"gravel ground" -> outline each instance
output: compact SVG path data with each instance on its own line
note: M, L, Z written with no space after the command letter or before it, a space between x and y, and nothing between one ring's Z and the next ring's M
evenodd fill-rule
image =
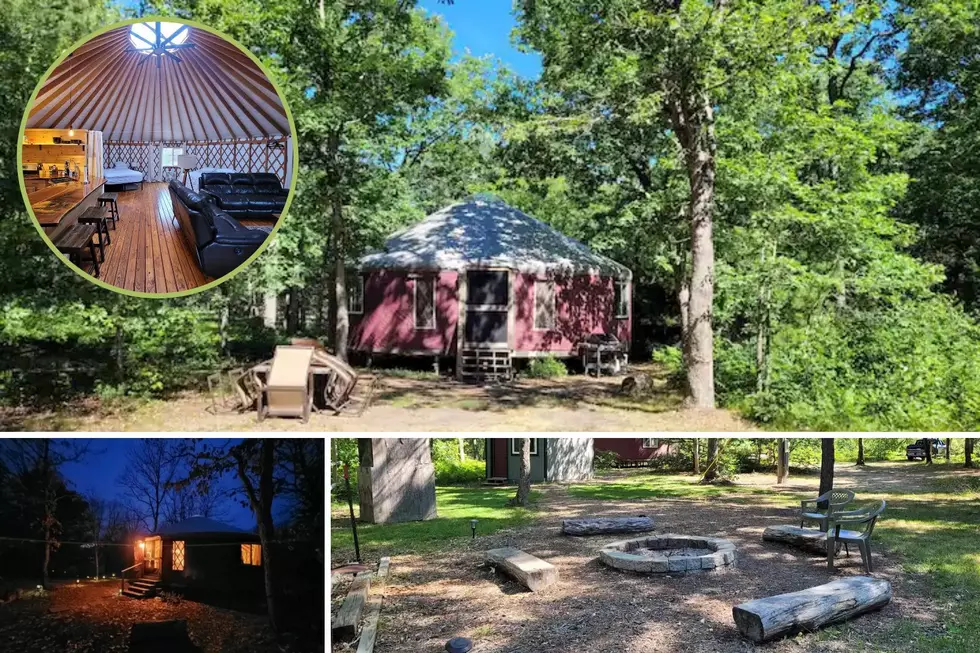
M477 642L473 653L601 652L648 653L753 651L757 648L739 635L730 614L733 605L756 598L800 590L846 576L863 574L859 555L838 559L835 570L828 570L824 558L760 540L766 525L794 522L795 511L769 501L773 496L740 495L739 499L685 500L658 499L610 502L570 497L561 486L543 486L542 518L525 528L499 532L452 550L421 556L392 556L392 575L384 599L377 653L437 653L452 636L466 636ZM725 537L737 545L736 569L684 576L654 577L618 572L598 563L596 550L618 536L564 537L559 531L563 517L599 515L646 515L654 518L657 531ZM768 653L791 653L808 651L902 650L902 642L887 639L901 620L917 620L926 628L936 613L880 546L874 552L875 575L893 583L894 601L882 610L828 631L775 642L764 647ZM483 565L483 550L512 545L557 565L561 580L546 591L533 594ZM840 473L839 484L859 487L867 481L861 473ZM809 491L816 480L802 477L780 490ZM892 480L887 473L873 482Z

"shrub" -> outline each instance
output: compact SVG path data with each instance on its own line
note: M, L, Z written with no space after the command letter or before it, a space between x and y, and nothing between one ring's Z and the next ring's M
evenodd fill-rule
M434 463L436 485L460 485L480 483L485 480L486 472L486 465L484 461L476 460L457 461L441 460Z
M618 462L620 457L616 452L610 451L603 451L594 453L594 469L603 470L614 468Z
M550 356L546 357L533 359L528 366L526 371L526 375L531 378L552 378L563 377L567 375L567 368L563 362L553 357Z

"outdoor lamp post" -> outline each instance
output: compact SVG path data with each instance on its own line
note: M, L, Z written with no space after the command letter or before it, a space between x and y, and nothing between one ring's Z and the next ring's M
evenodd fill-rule
M471 539L475 539L476 531L476 529L478 521L477 519L471 519L470 522L472 537Z

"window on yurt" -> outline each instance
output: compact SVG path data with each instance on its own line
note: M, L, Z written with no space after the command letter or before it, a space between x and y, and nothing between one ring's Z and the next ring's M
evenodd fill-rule
M183 154L183 148L163 147L162 150L162 167L178 167L178 157Z
M629 315L629 305L628 282L617 281L615 284L615 292L614 297L615 315L616 318L627 318Z
M241 544L241 559L243 564L253 566L261 566L261 545L257 544Z
M414 279L414 329L436 329L435 310L435 279L432 277L418 277Z
M172 571L183 571L185 567L185 541L174 541L172 551Z
M554 282L550 281L536 281L534 285L534 329L545 330L553 329L555 325L555 291Z
M356 275L351 278L351 282L348 288L348 312L355 314L363 314L364 284L364 278L360 275Z
M642 438L642 449L655 449L659 447L659 439L655 438Z

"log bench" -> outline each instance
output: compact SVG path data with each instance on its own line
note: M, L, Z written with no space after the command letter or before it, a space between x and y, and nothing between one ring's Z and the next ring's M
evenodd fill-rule
M562 534L578 536L602 534L637 533L649 532L654 530L653 520L645 516L638 517L616 517L569 519L562 521Z
M786 544L814 554L827 555L826 533L818 529L809 529L791 525L774 525L765 528L763 535L764 541Z
M539 591L557 582L559 574L557 568L545 561L512 547L505 547L486 551L486 560L488 564L502 571L527 587L532 591Z
M357 573L349 589L347 594L331 625L333 641L338 642L346 642L354 639L357 633L370 588L372 573L368 571Z
M892 594L890 582L866 576L858 576L836 581L804 590L750 601L733 607L733 618L740 633L755 643L763 643L777 638L816 630L822 627L847 620L881 608L890 602Z

